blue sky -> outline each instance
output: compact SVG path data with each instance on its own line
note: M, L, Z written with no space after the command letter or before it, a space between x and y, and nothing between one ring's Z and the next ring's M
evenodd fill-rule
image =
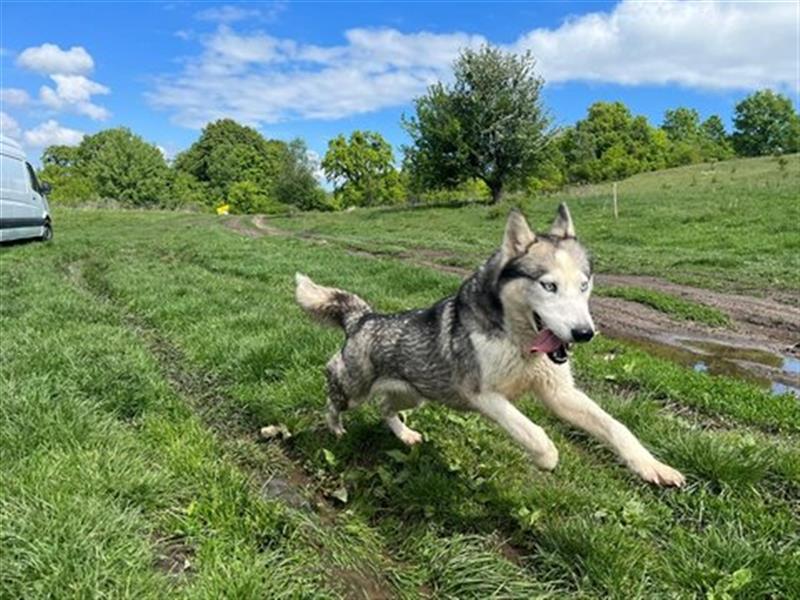
M729 124L735 103L755 88L773 87L797 99L800 4L793 2L414 2L286 2L248 3L4 2L0 6L2 114L4 133L20 138L33 156L49 143L77 143L82 134L124 124L172 155L190 145L206 121L226 115L256 127L266 136L287 139L302 136L311 149L322 155L331 137L357 129L377 129L398 148L406 140L399 117L411 111L411 100L433 81L448 78L450 64L460 48L489 42L514 51L532 50L547 81L545 98L557 124L567 125L582 117L592 101L621 100L657 125L667 108L683 105L696 107L703 117L717 113Z

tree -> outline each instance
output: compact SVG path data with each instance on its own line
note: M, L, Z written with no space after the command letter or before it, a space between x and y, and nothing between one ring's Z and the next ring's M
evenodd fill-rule
M464 49L454 64L455 83L450 87L438 82L430 87L425 95L415 100L415 116L403 122L412 140L412 145L406 149L406 164L412 172L412 178L423 185L435 188L452 188L464 181L475 178L484 181L491 191L493 203L499 202L508 183L523 180L531 174L551 137L550 120L541 100L542 78L535 73L535 61L529 53L518 55L484 45L480 50Z
M37 175L39 179L51 184L52 190L48 197L51 202L62 204L75 204L91 200L94 195L91 181L85 175L78 172L76 168L78 153L77 147L60 145L55 145L45 148L41 158L42 168Z
M206 185L208 190L210 203L218 203L225 200L232 185L237 182L249 181L257 185L265 194L271 194L273 185L279 173L285 157L286 147L285 143L274 140L267 140L255 129L241 125L230 119L222 119L209 124L203 130L199 139L187 150L178 155L175 160L174 168L192 175L196 180Z
M342 134L330 140L326 154L321 164L327 178L335 183L334 198L341 207L358 206L371 206L383 204L394 204L403 200L404 194L399 175L394 166L394 159L391 146L381 135L375 132L355 130L347 140Z
M712 115L701 124L701 135L710 142L721 146L729 144L728 136L721 118L716 115Z
M735 106L733 144L737 154L745 156L755 156L775 153L779 154L797 152L800 148L800 117L795 111L789 98L771 90L761 90L750 95Z
M246 214L265 213L269 214L286 212L289 208L287 205L279 203L256 184L248 180L234 182L230 187L227 200L232 212L236 214Z
M298 138L286 145L281 167L274 183L274 195L277 201L286 204L295 206L301 210L330 210L331 207L325 192L321 187L315 175L318 165L311 158L305 142Z
M179 171L171 168L170 173L168 189L165 201L160 205L164 208L175 209L187 206L202 206L208 204L208 193L205 185L195 179L195 177L183 171Z
M700 142L703 148L702 152L706 160L710 159L723 160L733 157L734 153L730 138L727 133L721 118L716 115L712 115L700 125Z
M78 155L78 150L76 146L57 145L53 145L46 148L43 152L41 159L43 166L54 166L64 168L68 168L74 166Z
M109 199L133 206L160 206L169 196L170 171L160 151L126 128L116 128L102 131L84 138L76 148L56 145L45 148L42 158L43 170L39 173L42 179L52 184L53 190L50 197L55 201L67 203L96 199Z
M528 177L526 183L526 190L531 193L546 192L551 192L560 189L566 182L566 160L561 148L561 139L555 139L545 147L540 158Z
M632 115L626 105L621 102L597 102L589 107L587 117L566 131L561 141L561 147L566 159L568 180L580 182L594 182L627 177L641 171L664 167L665 141L662 133L652 127L645 117Z
M638 163L636 172L657 170L665 168L667 161L668 146L669 142L665 132L652 126L644 116L635 116L630 124L629 132L631 149L634 157Z
M670 143L668 153L668 166L677 166L711 160L720 160L732 156L732 149L722 121L718 116L713 115L701 123L699 114L696 110L683 107L666 111L662 129L666 133Z
M669 140L673 142L682 142L693 143L697 140L700 130L700 120L699 113L694 109L681 107L674 109L666 110L662 128L667 134Z

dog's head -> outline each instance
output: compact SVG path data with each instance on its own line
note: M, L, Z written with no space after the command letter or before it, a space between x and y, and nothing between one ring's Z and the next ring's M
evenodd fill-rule
M567 359L567 348L570 343L590 341L596 331L589 309L588 301L592 288L591 263L587 251L577 240L571 216L565 204L561 204L549 232L545 234L534 233L521 213L515 210L509 215L501 248L501 269L497 280L498 292L507 321L520 337L530 336L530 351L547 353L554 363L564 363Z

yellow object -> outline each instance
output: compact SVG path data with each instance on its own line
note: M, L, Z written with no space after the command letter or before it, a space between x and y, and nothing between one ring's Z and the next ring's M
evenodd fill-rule
M219 206L216 208L216 213L219 215L228 215L229 213L230 207L228 204L224 204Z

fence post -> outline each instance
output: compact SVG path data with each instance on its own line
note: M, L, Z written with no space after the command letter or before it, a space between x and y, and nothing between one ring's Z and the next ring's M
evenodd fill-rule
M618 219L618 213L617 190L617 183L616 180L613 184L613 205L614 215L615 219Z

